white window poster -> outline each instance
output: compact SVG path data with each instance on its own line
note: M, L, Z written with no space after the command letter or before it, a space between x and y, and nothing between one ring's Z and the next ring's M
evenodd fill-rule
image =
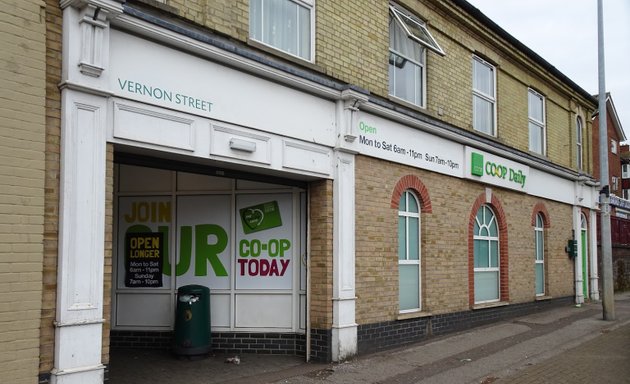
M140 196L138 197L120 197L118 201L118 239L117 246L119 258L117 280L118 288L170 288L171 284L169 261L169 238L172 227L172 209L170 196Z
M237 289L292 289L294 256L292 194L257 194L255 195L238 195L236 207L236 263L235 268Z
M177 281L177 288L191 283L206 286L212 289L230 289L230 283L230 195L200 195L198 196L178 196L177 204L178 247L176 269Z

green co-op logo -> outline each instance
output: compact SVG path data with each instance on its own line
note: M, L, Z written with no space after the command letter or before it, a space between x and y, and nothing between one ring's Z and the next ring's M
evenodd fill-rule
M475 176L483 176L484 174L492 177L513 182L519 184L523 188L524 188L526 177L522 170L516 170L500 164L488 161L486 163L482 154L471 152L471 174Z

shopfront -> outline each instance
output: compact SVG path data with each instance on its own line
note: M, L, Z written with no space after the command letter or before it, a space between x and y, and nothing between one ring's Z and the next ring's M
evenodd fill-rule
M211 324L213 332L231 331L304 333L306 322L306 191L300 187L121 164L117 167L116 191L115 292L113 299L113 330L172 330L176 290L184 285L195 284L209 287L211 294Z

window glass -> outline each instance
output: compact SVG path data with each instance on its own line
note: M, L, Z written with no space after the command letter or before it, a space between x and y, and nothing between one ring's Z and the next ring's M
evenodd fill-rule
M401 311L410 310L419 308L419 269L417 265L399 265L399 277L400 281L399 288L399 303Z
M543 295L544 293L544 264L538 262L535 266L535 273L536 277L535 284L536 294L539 295Z
M475 297L475 302L480 302L495 301L499 300L499 242L497 222L493 211L487 206L481 206L475 217L475 231L473 235Z
M535 285L536 295L544 295L545 291L544 286L544 234L543 219L540 213L536 215L535 228L534 227L535 238Z
M409 191L405 191L402 195L400 201L398 217L398 244L399 266L399 305L400 311L413 311L421 309L420 295L420 217L418 200L414 194Z
M404 100L420 106L424 105L423 95L424 79L425 78L424 69L425 48L416 41L410 39L408 34L396 17L391 12L389 25L390 41L389 72L389 93Z
M577 140L576 138L577 146L577 166L578 170L582 170L583 166L582 142L583 140L583 126L582 119L579 115L577 118L576 125L576 134Z
M495 68L478 57L473 57L472 79L473 85L473 128L478 131L491 135L495 135L495 105L496 101L495 78Z
M481 272L475 272L474 278L475 292L475 302L481 302L496 301L499 297L499 275L498 271L485 271Z
M473 88L477 91L487 96L494 97L494 72L492 66L479 60L473 60Z
M496 241L490 241L490 267L497 268L498 268L499 264L498 259L499 250L498 249L498 242Z
M288 53L306 60L311 60L311 40L312 34L311 17L312 7L302 2L287 0L250 0L250 36L254 39Z
M409 227L408 231L409 235L409 260L419 260L419 218L411 217L409 219Z
M398 248L399 260L406 260L407 251L406 230L406 218L401 216L400 215L398 222Z
M545 127L544 110L544 97L531 89L528 92L529 139L529 150L539 154L544 154Z

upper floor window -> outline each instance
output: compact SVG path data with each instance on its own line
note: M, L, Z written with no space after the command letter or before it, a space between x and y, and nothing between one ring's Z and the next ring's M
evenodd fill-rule
M496 74L495 67L478 57L473 56L473 128L477 131L491 135L495 135L496 119L496 89L495 85Z
M576 140L577 166L578 170L583 170L583 124L581 116L578 116L576 120Z
M619 178L615 176L612 176L612 188L611 186L612 192L617 192L619 189Z
M430 33L424 22L397 6L390 5L389 31L390 41L389 66L389 94L419 106L425 107L426 83L426 48L430 49L440 54L444 53L437 42Z
M623 164L622 167L622 177L623 179L627 179L630 178L630 164Z
M314 15L313 0L250 0L250 37L255 40L278 49L287 53L312 62L313 50L312 40L314 35L313 21Z
M613 139L611 139L611 144L610 148L611 153L616 154L617 154L617 141Z
M528 90L528 108L529 130L529 150L536 153L543 155L545 154L545 118L544 97L538 93L531 89Z

